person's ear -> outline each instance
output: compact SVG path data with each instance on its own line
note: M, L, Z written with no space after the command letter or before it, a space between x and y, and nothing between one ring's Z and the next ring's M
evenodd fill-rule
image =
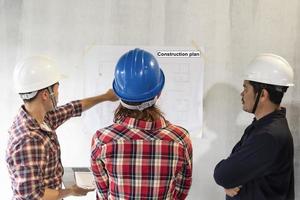
M264 100L270 99L269 98L269 93L266 89L262 89L261 99Z
M46 100L50 97L48 97L49 95L48 91L45 89L40 91L40 95L42 99L42 100Z

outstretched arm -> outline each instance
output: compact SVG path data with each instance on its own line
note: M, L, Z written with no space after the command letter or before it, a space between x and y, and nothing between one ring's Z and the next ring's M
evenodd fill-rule
M106 93L96 96L88 98L87 98L80 100L82 107L82 111L85 111L97 104L106 101L111 101L113 102L118 100L118 98L115 94L112 89L109 89Z
M96 96L88 98L83 99L78 101L74 101L59 107L55 110L48 112L45 118L45 120L51 127L54 130L70 118L73 117L80 116L82 112L90 108L99 103L106 101L116 101L119 99L118 98L114 93L112 89L109 89L106 93Z

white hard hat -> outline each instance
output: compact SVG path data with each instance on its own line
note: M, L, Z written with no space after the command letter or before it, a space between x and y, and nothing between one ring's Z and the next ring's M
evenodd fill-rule
M13 77L14 81L14 85L17 93L27 93L36 91L45 88L54 84L59 81L62 77L58 69L53 60L43 56L34 56L28 58L17 64L14 70L14 75Z
M277 55L273 54L259 54L247 67L246 74L244 80L254 81L257 82L280 86L294 86L293 80L294 78L294 73L292 68L287 61L283 58Z

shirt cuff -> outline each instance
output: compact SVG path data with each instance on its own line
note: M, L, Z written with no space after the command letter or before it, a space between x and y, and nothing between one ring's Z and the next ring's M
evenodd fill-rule
M71 104L72 104L74 108L74 112L72 116L74 117L81 116L82 112L82 105L80 101L81 100L75 100L77 101L72 101Z

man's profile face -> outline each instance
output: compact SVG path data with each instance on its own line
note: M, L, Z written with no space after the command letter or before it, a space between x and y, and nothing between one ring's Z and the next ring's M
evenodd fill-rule
M254 105L255 103L255 95L253 86L248 82L250 81L245 80L243 84L243 92L242 90L241 95L242 99L241 99L243 107L243 110L247 112L251 113Z

